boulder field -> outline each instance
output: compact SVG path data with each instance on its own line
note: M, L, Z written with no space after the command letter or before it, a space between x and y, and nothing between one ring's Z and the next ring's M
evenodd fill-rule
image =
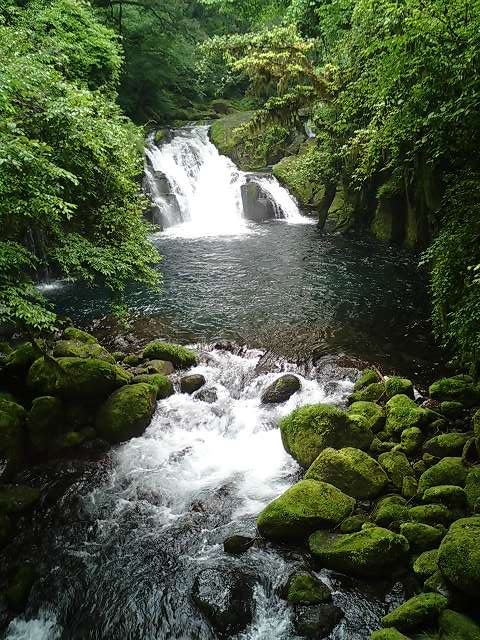
M368 369L361 373L348 400L347 410L328 404L307 405L296 409L279 422L280 433L285 450L303 467L304 477L263 509L257 520L259 535L275 543L302 545L312 558L312 566L370 579L391 575L410 574L416 582L418 592L398 607L386 606L380 629L372 633L371 640L406 640L422 637L443 640L480 640L480 630L477 605L480 594L480 408L480 387L470 376L460 375L434 382L429 389L429 398L418 398L411 380L399 377L383 378L377 370ZM287 586L287 599L294 608L294 620L298 617L298 603L302 601L302 611L313 607L305 619L315 619L319 605L315 595L315 575L303 574ZM290 585L298 583L302 588L300 597ZM335 626L341 618L324 615ZM299 634L308 637L327 637L322 634L311 636L305 631Z

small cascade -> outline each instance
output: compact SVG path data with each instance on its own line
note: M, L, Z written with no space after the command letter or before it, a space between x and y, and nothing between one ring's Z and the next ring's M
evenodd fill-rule
M241 188L252 181L258 184L258 192L263 200L268 200L268 206L264 206L265 215L263 219L278 218L293 222L307 221L300 213L293 197L278 182L273 176L244 173L232 161L219 153L208 137L208 126L194 126L176 130L169 141L157 147L152 134L147 140L145 151L145 189L152 202L151 216L153 221L166 229L180 226L189 235L228 235L245 233L248 229L245 219L253 219L245 214Z

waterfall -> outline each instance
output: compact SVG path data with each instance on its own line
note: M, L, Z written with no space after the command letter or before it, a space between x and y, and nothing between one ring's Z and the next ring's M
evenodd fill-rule
M296 223L309 222L300 212L292 195L272 176L242 172L229 158L221 155L208 138L208 126L194 126L175 130L171 140L158 146L154 143L153 134L147 140L145 151L145 186L154 210L153 220L161 225L164 230L175 227L174 234L180 230L188 235L230 235L248 232L247 217L242 199L242 187L254 181L259 187L258 199L265 212L265 217L273 217Z

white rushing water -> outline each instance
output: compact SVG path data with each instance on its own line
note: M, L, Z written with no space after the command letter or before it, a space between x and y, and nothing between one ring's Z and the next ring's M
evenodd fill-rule
M238 169L232 161L219 153L209 139L207 126L188 127L174 131L172 140L157 146L152 137L148 140L145 150L146 159L145 174L149 194L154 205L160 213L162 227L172 234L191 237L202 236L235 235L248 233L249 228L243 214L241 187L249 180L257 183L267 195L275 211L275 217L294 223L310 222L300 213L295 198L272 176L248 174Z

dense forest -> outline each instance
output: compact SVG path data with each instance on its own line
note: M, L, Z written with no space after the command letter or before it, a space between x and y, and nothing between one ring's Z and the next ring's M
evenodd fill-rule
M478 163L480 82L478 71L480 51L480 0L256 0L240 2L217 0L166 2L159 0L102 0L90 3L73 0L2 0L0 20L0 137L1 238L0 243L0 318L3 323L19 323L39 331L52 325L56 319L34 285L45 273L108 287L117 305L128 282L137 281L153 287L159 286L158 255L147 240L148 228L141 215L146 203L140 189L143 135L151 127L215 117L215 101L241 113L248 109L248 118L234 119L239 147L254 143L267 160L272 148L286 156L276 166L276 173L304 203L315 206L322 227L335 201L336 230L352 235L363 226L379 237L422 251L421 262L430 272L434 332L460 366L478 370L480 355L480 170ZM292 150L291 137L307 123L316 136Z

